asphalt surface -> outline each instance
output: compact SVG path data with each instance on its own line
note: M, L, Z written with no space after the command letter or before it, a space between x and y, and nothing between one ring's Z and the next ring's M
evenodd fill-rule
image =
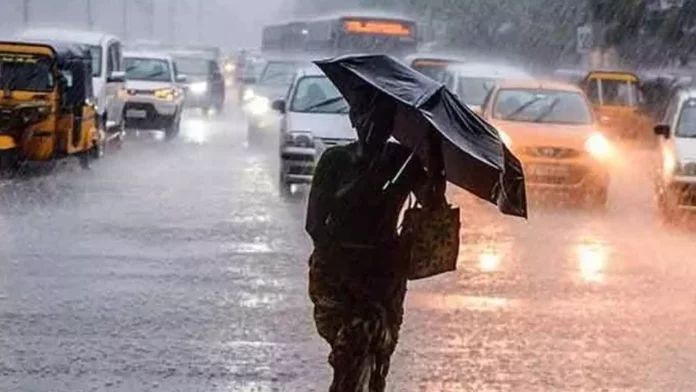
M61 165L50 174L40 173L0 183L0 391L326 391L329 381L328 348L314 331L306 290L307 258L311 246L303 231L304 200L301 192L291 200L280 197L276 184L277 158L272 136L263 145L247 146L243 116L232 113L210 120L190 114L179 139L167 143L154 133L131 135L123 150L95 164L90 172L80 170L74 161ZM693 223L661 222L652 199L648 167L650 153L622 153L617 157L609 209L603 213L556 203L534 207L529 222L499 216L492 209L453 189L450 200L462 206L464 224L459 271L410 285L401 343L393 360L389 391L696 391L696 244Z

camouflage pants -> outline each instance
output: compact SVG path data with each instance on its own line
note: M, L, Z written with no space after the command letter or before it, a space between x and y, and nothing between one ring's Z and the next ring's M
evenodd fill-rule
M406 287L406 280L400 277L388 278L384 276L346 276L342 274L327 273L318 263L312 262L310 269L310 296L314 304L314 316L316 327L319 333L331 346L329 361L334 371L333 381L328 392L384 392L386 385L386 378L389 370L390 358L396 347L403 314L403 303ZM314 262L319 256L315 253L311 258ZM378 292L369 288L379 288Z

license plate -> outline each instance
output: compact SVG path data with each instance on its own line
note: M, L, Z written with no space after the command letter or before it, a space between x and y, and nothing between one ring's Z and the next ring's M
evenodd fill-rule
M126 116L130 118L140 118L138 119L146 118L147 116L147 112L144 110L129 110L126 112Z
M527 169L528 174L532 176L545 177L563 177L568 176L570 172L568 167L564 166L542 165L529 165Z

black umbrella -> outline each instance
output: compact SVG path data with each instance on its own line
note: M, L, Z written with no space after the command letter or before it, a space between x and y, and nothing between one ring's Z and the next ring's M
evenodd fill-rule
M371 107L364 102L372 102L375 96L382 95L394 100L397 106L393 136L402 144L415 150L423 162L427 161L427 143L421 143L433 129L442 136L442 145L446 174L449 181L496 205L502 213L527 218L527 208L524 177L520 162L507 148L494 128L463 104L441 84L421 74L388 55L349 55L316 63L344 96L352 108L368 111Z

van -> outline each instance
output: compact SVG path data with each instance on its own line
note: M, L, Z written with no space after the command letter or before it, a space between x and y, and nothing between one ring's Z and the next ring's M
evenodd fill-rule
M57 29L33 29L26 30L19 34L19 38L24 41L32 40L69 42L84 45L89 48L92 60L93 86L98 114L102 121L109 139L122 139L125 133L124 105L126 96L125 87L125 70L123 66L122 41L116 36L104 33Z

